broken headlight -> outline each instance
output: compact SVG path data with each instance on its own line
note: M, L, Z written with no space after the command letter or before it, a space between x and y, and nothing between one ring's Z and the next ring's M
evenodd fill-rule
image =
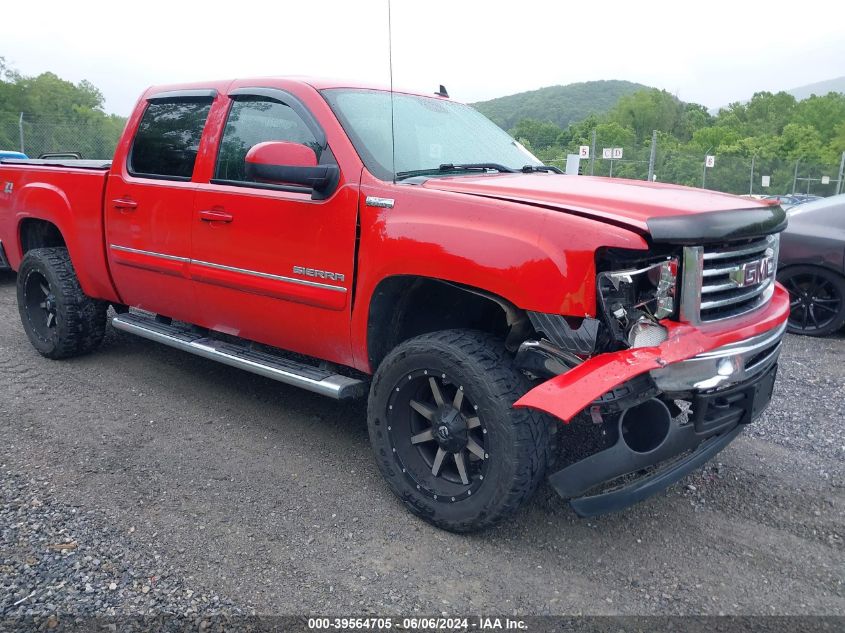
M616 340L632 347L659 345L666 337L666 330L656 322L675 313L678 264L678 258L670 257L662 261L625 270L614 270L598 273L598 294L608 325Z

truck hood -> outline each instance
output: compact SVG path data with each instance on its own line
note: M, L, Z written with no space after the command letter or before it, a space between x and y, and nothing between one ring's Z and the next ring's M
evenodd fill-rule
M704 239L725 239L781 230L786 227L786 216L779 207L722 193L674 185L633 180L540 173L520 173L430 178L421 185L425 188L526 204L575 214L620 225L651 236L656 241L694 242Z

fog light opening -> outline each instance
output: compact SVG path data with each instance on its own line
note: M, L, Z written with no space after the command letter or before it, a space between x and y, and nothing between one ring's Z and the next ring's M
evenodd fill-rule
M670 431L671 415L666 405L658 399L652 399L625 410L620 419L620 435L627 446L633 451L639 453L648 453L658 448L666 439Z

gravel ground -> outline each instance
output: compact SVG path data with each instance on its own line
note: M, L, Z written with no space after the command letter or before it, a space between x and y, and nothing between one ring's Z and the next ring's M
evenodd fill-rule
M4 469L0 486L0 524L2 531L0 542L0 620L28 620L62 613L62 619L100 617L175 615L184 620L200 622L204 619L242 616L251 612L220 599L213 591L198 589L184 570L177 570L166 556L133 542L134 526L123 532L115 528L107 513L63 503L48 479L38 475L32 480Z
M30 346L18 321L13 276L0 274L0 616L177 613L194 619L216 614L554 614L845 614L845 428L845 334L822 340L787 337L773 403L765 416L711 463L671 489L621 514L581 521L546 487L510 522L480 535L459 536L436 530L408 514L383 483L370 456L363 403L341 404L111 330L100 352L62 363L43 360Z

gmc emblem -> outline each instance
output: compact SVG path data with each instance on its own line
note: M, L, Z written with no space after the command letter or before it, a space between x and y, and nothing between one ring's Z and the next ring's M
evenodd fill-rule
M758 260L745 263L738 267L729 274L731 280L739 287L743 287L760 284L774 275L775 271L775 262L773 256L767 256Z

